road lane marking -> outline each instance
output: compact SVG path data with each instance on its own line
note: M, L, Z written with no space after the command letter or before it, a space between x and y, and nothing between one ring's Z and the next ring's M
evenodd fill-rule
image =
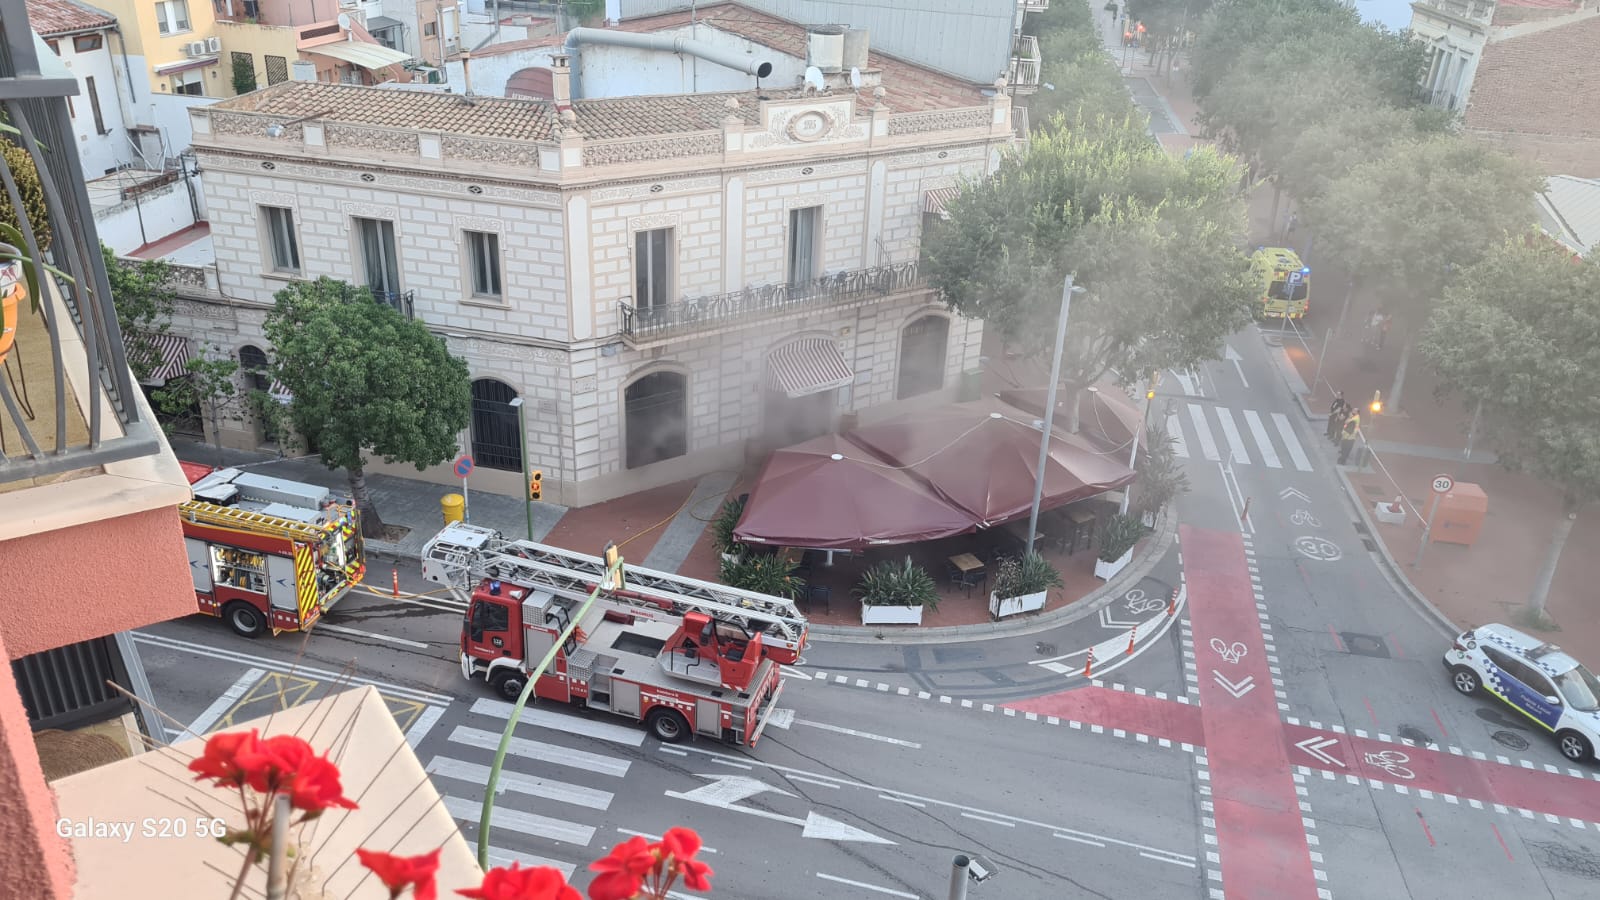
M790 776L790 780L794 781L831 789L839 789L839 785L835 783L799 776Z
M496 807L493 813L491 825L528 835L581 846L588 846L596 829L590 826L502 807ZM481 820L482 803L448 795L443 798L445 807L455 819L475 825Z
M963 812L959 814L965 818L986 822L992 824L1008 827L1015 827L1015 822L1008 821L975 814L968 812Z
M823 873L816 872L818 878L882 894L916 900L920 900L919 895L865 883Z
M588 720L578 716L532 706L524 707L519 723L566 732L572 734L635 747L641 746L646 738L640 729L616 725L608 722ZM503 721L508 720L514 705L498 700L484 698L476 700L471 709L471 713L492 717Z
M513 863L519 863L525 868L544 866L554 868L562 872L563 876L569 878L576 869L576 865L558 861L530 854L505 850L490 845L488 849L488 858L492 867L508 867Z
M1202 408L1198 404L1187 404L1190 415L1196 431L1203 457L1207 460L1220 462L1220 456Z
M425 643L360 630L343 626L330 624L324 621L314 626L315 629L331 631L336 633L371 639L419 649L426 649L430 646Z
M884 736L820 722L799 718L795 718L794 723L843 734L915 749L921 749L922 744Z
M1312 471L1312 467L1287 417L1281 413L1272 413L1271 417L1280 435L1283 439L1292 462L1298 470L1307 472Z
M1175 414L1167 415L1166 428L1167 433L1173 440L1174 451L1177 457L1186 459L1190 456L1181 426L1180 418Z
M444 711L444 707L430 705L425 707L417 719L406 732L406 740L409 746L414 750L437 722Z
M640 837L650 841L661 841L663 836L650 833L634 831L618 827L616 829L619 833L633 837ZM702 845L699 852L714 854L720 852L712 847Z
M1196 868L1196 862L1140 851L1139 855L1148 859L1191 868Z
M891 795L887 794L879 794L878 798L884 800L903 804L919 808L926 808L926 804L917 801Z
M614 795L609 792L506 770L503 770L498 783L497 792L511 791L552 801L604 811L608 809ZM490 772L489 767L448 757L436 756L427 764L426 771L446 778L480 786L487 784Z
M1089 845L1100 848L1107 846L1102 842L1060 833L1053 833L1054 837L1070 841Z
M1247 425L1261 453L1265 465L1270 468L1283 468L1263 423L1256 411L1247 409L1243 413Z
M267 674L263 668L251 668L211 704L176 738L183 739L185 735L201 737L243 696Z
M1224 407L1217 407L1213 410L1217 416L1234 462L1241 465L1250 465L1250 458L1243 442L1242 437L1231 414L1230 410Z
M615 777L624 777L632 764L628 761L557 745L517 737L513 737L508 745L508 752L516 756L584 770ZM492 751L498 750L501 734L464 726L457 726L448 738L451 742Z

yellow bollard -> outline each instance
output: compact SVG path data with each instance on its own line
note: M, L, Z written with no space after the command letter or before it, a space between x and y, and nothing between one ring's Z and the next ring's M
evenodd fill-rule
M439 501L443 520L445 524L464 521L464 514L465 498L461 493L451 493L442 496Z

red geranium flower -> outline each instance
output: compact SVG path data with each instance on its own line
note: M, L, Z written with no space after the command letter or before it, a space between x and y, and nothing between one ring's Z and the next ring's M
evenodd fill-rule
M389 888L391 900L398 898L407 887L414 887L416 900L437 900L437 889L435 879L441 851L437 849L428 854L406 857L358 848L357 854L362 864L374 873Z
M254 756L259 742L257 729L247 732L240 732L216 734L207 739L203 755L191 761L187 768L197 773L195 780L213 779L219 787L237 787L245 783L248 778L247 764Z
M357 805L343 796L338 767L325 757L318 755L304 739L294 735L278 735L255 743L249 750L238 754L237 761L245 782L254 790L264 794L284 793L290 795L292 807L313 817L331 807L354 809Z
M662 850L671 858L670 869L674 874L683 876L686 887L692 890L708 891L711 887L709 879L713 872L710 866L693 858L701 850L702 842L697 833L688 828L676 827L666 832L661 843Z
M291 806L313 816L329 808L356 809L357 805L343 795L339 771L336 765L324 757L314 756L303 762L293 776L286 788L291 798Z
M549 867L520 868L517 863L508 868L495 868L487 872L480 888L456 890L459 895L478 900L582 900L581 894L566 883L560 871Z
M628 900L636 895L642 887L644 877L659 866L658 845L651 845L643 837L635 836L615 846L607 856L593 863L588 867L593 871L600 873L588 888L590 900Z

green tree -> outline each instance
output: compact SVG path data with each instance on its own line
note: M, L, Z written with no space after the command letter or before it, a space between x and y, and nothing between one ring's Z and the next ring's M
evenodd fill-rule
M1063 115L1061 122L1070 124L1093 123L1102 119L1117 121L1141 115L1137 109L1117 67L1105 54L1099 30L1094 21L1095 14L1085 3L1057 3L1039 17L1038 36L1043 64L1041 80L1046 86L1027 100L1030 117L1041 127L1048 127L1058 114Z
M1530 223L1532 194L1542 189L1542 179L1519 161L1477 143L1451 135L1438 135L1394 143L1385 154L1355 167L1329 184L1325 193L1307 204L1308 219L1315 224L1328 250L1349 264L1357 284L1370 287L1413 335L1427 319L1430 307L1454 272L1462 270L1511 233L1521 233ZM1387 402L1390 408L1399 407L1414 340L1408 336Z
M1444 388L1481 407L1486 436L1503 464L1561 486L1564 506L1528 601L1528 613L1536 620L1542 619L1554 574L1580 509L1600 496L1600 339L1600 263L1574 261L1570 252L1537 233L1490 249L1484 259L1459 273L1437 303L1419 343L1423 353L1440 374Z
M158 408L170 415L181 414L195 407L199 407L210 416L214 445L218 454L218 464L222 465L222 452L220 422L223 413L231 409L238 400L238 390L235 380L239 367L238 361L221 348L208 347L199 357L189 359L185 376L168 380L160 389L151 393Z
M1135 123L1099 121L1088 129L1068 130L1056 125L1037 134L1027 151L1006 157L993 177L967 185L949 207L951 219L935 227L924 241L929 277L952 308L995 329L1007 343L1031 355L1051 354L1064 277L1073 272L1087 292L1073 301L1062 377L1071 386L1089 385L1110 373L1132 380L1155 368L1187 367L1218 354L1224 338L1249 322L1256 286L1249 276L1247 260L1238 248L1244 223L1242 203L1233 190L1238 178L1233 160L1202 149L1183 161L1170 156ZM1077 430L1076 406L1069 406L1068 429Z
M234 54L231 74L232 84L236 94L247 94L257 90L257 81L252 54Z
M265 332L272 345L272 375L290 392L289 419L298 434L317 449L328 468L345 468L353 496L363 514L363 532L378 537L385 530L371 500L364 473L370 454L390 463L409 462L421 470L449 459L457 450L457 435L468 426L470 415L470 374L464 361L451 355L442 338L385 304L375 302L367 289L324 277L312 282L297 282L277 292L275 307L266 319Z
M33 158L25 149L4 137L0 137L0 155L6 168L11 174L27 214L28 221L32 226L41 252L47 252L53 239L44 193ZM20 229L21 223L7 191L0 189L0 223ZM18 249L24 254L29 251L25 244L18 244ZM6 124L0 128L8 134L15 130Z
M129 366L138 380L143 380L162 364L162 356L153 338L168 332L176 295L169 283L170 267L164 260L156 259L122 262L110 247L102 244L102 255Z

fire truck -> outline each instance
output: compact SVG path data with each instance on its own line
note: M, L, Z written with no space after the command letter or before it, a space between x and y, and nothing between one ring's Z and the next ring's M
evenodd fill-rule
M449 589L466 607L460 641L460 665L464 678L483 678L504 700L516 700L542 658L556 647L552 664L535 685L536 697L604 711L641 722L660 740L674 744L696 734L754 748L781 694L780 666L797 662L807 640L808 624L790 600L624 564L622 585L606 585L567 641L556 643L590 593L608 577L605 560L533 542L508 540L492 530L455 521L424 545L422 576Z
M1310 269L1304 265L1296 252L1290 248L1260 247L1251 256L1251 272L1260 284L1261 293L1256 311L1257 318L1295 319L1304 317L1309 310Z
M352 501L334 497L327 488L242 471L182 463L195 498L178 507L200 613L221 617L234 632L247 637L309 630L327 610L365 575L364 547L360 533L359 515Z

